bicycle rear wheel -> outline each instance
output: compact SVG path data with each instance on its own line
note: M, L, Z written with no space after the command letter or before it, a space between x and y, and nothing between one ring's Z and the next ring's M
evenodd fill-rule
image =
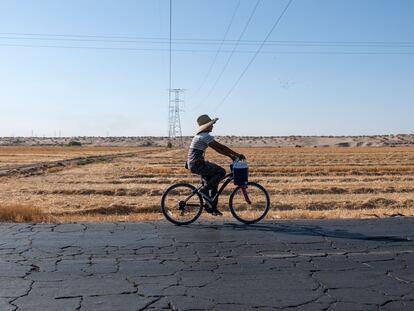
M238 220L243 223L248 224L252 224L257 222L263 219L266 215L270 208L270 198L268 193L264 187L257 183L252 182L248 182L247 186L238 186L231 194L229 200L229 204L230 210L233 216Z
M201 195L195 190L197 190L193 185L186 183L178 183L169 187L164 193L161 199L161 210L165 217L171 222L177 225L185 225L193 222L202 214L203 202Z

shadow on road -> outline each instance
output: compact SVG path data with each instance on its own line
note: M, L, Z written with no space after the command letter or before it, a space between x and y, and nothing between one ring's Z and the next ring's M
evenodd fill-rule
M221 230L223 229L240 230L244 232L262 232L281 233L295 235L328 237L335 238L356 240L360 240L382 242L409 242L412 240L407 237L401 236L388 236L370 235L356 232L352 232L342 229L334 229L324 228L320 226L312 225L282 224L265 224L267 223L260 224L248 225L229 223L222 224L198 224L195 226L186 227L193 229L203 229L207 228Z

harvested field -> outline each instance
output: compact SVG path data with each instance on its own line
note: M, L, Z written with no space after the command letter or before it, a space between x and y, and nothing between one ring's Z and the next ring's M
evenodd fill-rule
M78 158L82 158L96 156L100 156L123 153L133 152L139 150L139 148L127 147L120 148L118 147L62 147L56 146L50 147L38 146L40 147L32 146L19 147L13 146L2 146L0 149L0 169L14 166L20 166L24 164L31 164L40 163Z
M198 178L190 174L183 166L186 156L186 150L155 147L23 147L0 147L0 194L0 220L7 221L14 219L18 221L46 221L69 222L73 221L154 220L163 218L159 210L160 197L164 189L174 182L183 181L198 183ZM250 180L259 182L267 188L271 196L272 208L268 218L358 218L404 216L414 216L414 147L331 147L327 148L261 147L235 148L247 156L250 166ZM207 157L228 169L229 160L209 150ZM226 217L231 217L227 206L229 189L221 199L219 204ZM32 212L38 213L32 218L22 215ZM64 161L61 165L55 166L56 161ZM207 218L212 216L202 215Z

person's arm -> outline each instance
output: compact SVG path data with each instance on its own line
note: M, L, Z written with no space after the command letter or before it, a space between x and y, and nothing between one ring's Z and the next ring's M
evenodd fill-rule
M240 154L231 149L224 145L214 140L210 143L209 142L209 146L217 152L221 154L229 157L233 160L235 160L237 158L243 159L246 157L242 154Z

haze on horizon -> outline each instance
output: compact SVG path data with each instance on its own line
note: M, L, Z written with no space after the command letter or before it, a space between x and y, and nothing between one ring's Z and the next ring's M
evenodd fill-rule
M173 0L173 32L172 87L186 89L181 123L184 135L192 135L198 115L206 113L220 118L214 130L215 135L273 136L294 135L364 135L414 133L414 19L414 2L407 0L313 0L294 0L273 33L260 53L229 97L222 102L283 9L288 0L261 0L239 44L235 44L256 4L256 0L221 0ZM169 0L127 0L120 2L105 0L19 1L5 0L0 2L0 84L0 136L57 136L59 132L64 136L166 136L168 111L168 64ZM226 37L226 41L222 41L234 15L234 19Z

